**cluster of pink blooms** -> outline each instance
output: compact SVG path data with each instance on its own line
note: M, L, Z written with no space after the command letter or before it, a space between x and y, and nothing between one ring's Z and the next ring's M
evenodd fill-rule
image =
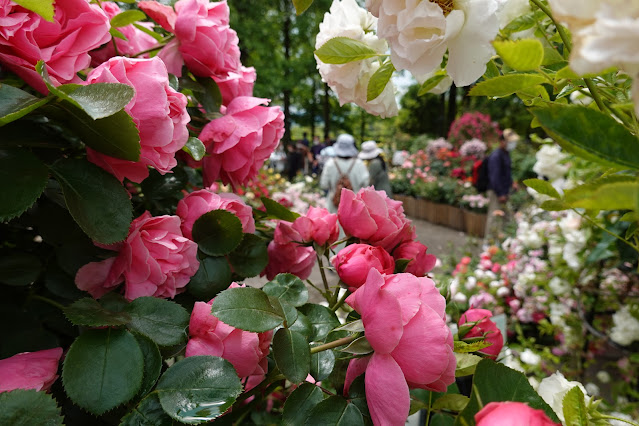
M488 198L480 194L469 194L462 197L462 202L466 204L471 208L481 210L487 208L489 202Z
M490 141L497 140L502 133L499 127L498 123L492 121L489 115L478 112L466 112L452 123L448 135L448 140L453 144L458 145L466 141L473 139L477 139L481 141Z
M438 138L428 143L426 150L427 155L428 154L429 158L434 159L441 150L447 150L449 151L453 149L453 145L444 138Z
M229 8L225 1L179 0L173 8L154 1L139 1L138 6L161 27L175 36L164 48L149 35L132 24L115 29L127 39L113 38L118 54L131 56L116 56L110 32L110 18L120 13L119 6L111 1L93 5L86 0L64 0L56 2L53 23L9 0L1 0L0 5L0 62L44 95L49 91L34 66L42 59L52 82L56 86L67 83L90 84L109 82L126 84L134 88L135 96L124 109L132 118L139 132L141 149L139 161L126 161L87 148L88 159L121 180L125 178L138 183L148 176L148 166L152 167L162 174L169 173L177 164L175 156L186 144L189 134L187 127L190 117L186 110L187 98L169 86L169 72L177 76L182 76L184 65L194 76L213 79L220 88L224 102L220 112L224 115L208 123L200 134L208 153L202 163L204 179L207 186L219 179L235 186L246 183L254 176L277 145L284 132L283 115L279 108L263 106L270 101L251 97L256 76L254 69L241 66L237 34L229 26ZM76 74L91 65L96 66L83 82ZM144 52L156 47L162 50L151 60ZM151 30L153 24L141 22L141 26Z

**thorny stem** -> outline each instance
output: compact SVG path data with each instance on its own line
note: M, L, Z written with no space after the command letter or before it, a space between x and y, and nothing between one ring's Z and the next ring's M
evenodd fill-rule
M349 293L347 290L340 298L330 309L334 312L336 312L343 304L346 298L348 297Z
M320 352L338 347L352 342L359 336L355 335L350 336L346 337L327 343L311 348L310 352L312 354Z
M572 48L571 43L563 27L557 22L552 13L552 11L539 0L531 0L537 7L549 17L556 27L562 41L566 50L567 50L569 54Z
M330 294L329 286L328 285L328 281L325 274L323 262L321 257L318 253L316 256L317 256L320 272L324 286L326 292L326 296Z
M31 299L39 300L55 307L61 310L65 310L65 306L57 302L46 297L35 294L32 294L34 295L30 295Z
M614 233L602 226L586 215L580 212L573 208L572 210L583 218L587 219L587 220L600 229L619 240L623 242L632 248L636 251L639 252L639 247L633 244L629 241Z

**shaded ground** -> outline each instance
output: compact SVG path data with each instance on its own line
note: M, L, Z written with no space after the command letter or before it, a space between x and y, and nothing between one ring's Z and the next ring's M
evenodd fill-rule
M433 224L423 220L411 218L416 228L417 235L417 239L428 247L428 253L433 254L441 260L452 255L457 259L469 252L475 254L479 253L481 245L481 240L459 231ZM319 267L316 263L309 280L317 286L322 287L322 280ZM262 287L267 281L266 277L256 277L244 281L249 285L256 287ZM319 293L309 286L309 291L310 301L314 303L318 303L323 300ZM328 282L330 286L335 286L338 281L337 275L329 271L326 274Z

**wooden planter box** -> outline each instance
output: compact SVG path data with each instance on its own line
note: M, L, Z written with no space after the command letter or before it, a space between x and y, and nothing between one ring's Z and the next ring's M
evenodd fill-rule
M465 226L464 215L463 210L457 207L448 205L448 219L447 226L453 229L455 229L463 232L465 230Z
M483 238L485 235L486 222L487 218L487 214L481 213L477 213L466 210L463 210L463 215L466 232L471 235Z
M404 201L404 211L407 217L408 216L413 217L417 217L417 206L416 199L413 197L407 197Z
M434 203L434 211L435 211L433 223L445 226L448 226L448 220L449 212L448 205L438 203Z
M436 204L429 200L424 199L421 205L421 215L423 219L432 223L435 223L436 219Z

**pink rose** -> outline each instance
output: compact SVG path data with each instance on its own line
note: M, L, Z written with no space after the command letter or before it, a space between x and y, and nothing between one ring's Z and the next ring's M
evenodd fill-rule
M194 75L205 77L224 77L230 72L237 70L241 67L237 33L229 27L229 9L226 1L218 2L210 2L206 0L180 0L175 5L175 10L152 1L143 1L138 3L138 7L166 30L175 34L176 38L167 44L158 55L165 61L170 72L181 77L181 68L184 63Z
M380 246L390 253L398 245L404 242L413 240L416 236L414 228L409 220L404 214L402 202L392 200L388 198L384 191L375 191L373 187L363 188L356 194L349 190L343 190L338 210L339 221L347 235L354 236L365 242L375 246Z
M365 284L347 298L345 302L361 314L367 340L375 351L372 356L350 360L345 382L345 393L356 376L365 371L365 388L368 405L374 425L403 425L408 415L410 406L409 388L421 388L443 393L455 379L456 360L453 351L453 338L445 320L445 301L432 280L402 273L384 277L376 270L372 268Z
M405 272L413 274L420 277L425 276L428 272L432 270L436 263L437 259L433 254L427 254L427 247L418 241L404 242L393 251L393 256L396 261L400 259L409 259L410 261L406 267Z
M0 62L41 93L48 93L45 83L35 69L38 60L43 60L53 84L57 86L66 83L81 83L77 72L88 67L90 63L89 51L111 40L109 18L98 6L85 0L59 0L54 5L54 22L48 22L35 13L23 8L9 0L0 0Z
M255 176L274 150L284 133L284 116L279 107L264 107L270 100L243 96L239 96L231 101L224 116L213 120L205 126L200 135L201 141L205 144L208 155L203 158L203 176L205 185L211 185L216 179L221 179L223 183L237 186L246 184Z
M191 193L186 196L178 203L176 214L181 218L182 222L181 228L185 237L192 239L192 230L194 222L202 215L213 210L226 210L236 215L242 224L243 233L255 233L255 224L251 207L245 204L243 200L237 195L230 193L217 194L209 189L202 189Z
M158 42L150 35L138 29L132 24L126 26L117 28L128 40L125 40L115 37L101 49L91 51L90 54L92 59L91 64L97 66L111 58L117 56L116 51L113 45L113 40L117 48L118 55L125 56L132 56L158 45ZM110 19L122 12L116 2L105 1L99 4ZM138 22L138 24L152 30L153 26L152 22ZM145 58L149 57L148 52L140 57Z
M139 183L148 176L148 166L152 166L163 175L178 165L174 155L185 145L188 138L188 130L186 126L191 119L186 110L187 101L186 97L169 86L167 69L158 57L150 59L133 59L116 56L88 73L87 84L103 82L124 83L135 89L135 96L124 109L131 116L139 132L141 149L140 159L136 162L119 159L108 156L87 147L88 159L115 176L121 181L125 178Z
M189 324L189 332L190 338L187 344L185 356L208 355L221 357L232 363L239 377L243 379L248 377L250 381L256 384L261 382L268 369L267 357L273 333L269 331L262 333L248 332L228 325L217 319L211 312L212 299L208 303L200 302L195 302ZM245 287L232 282L229 288Z
M388 252L381 247L376 247L365 244L352 244L339 251L330 261L336 269L337 274L343 282L349 286L349 290L353 292L363 285L366 281L370 270L374 269L383 274L391 274L394 272L395 262Z
M486 405L475 416L476 426L515 426L519 425L526 426L557 426L561 423L555 423L547 416L543 410L530 408L527 404L520 402L491 402Z
M63 352L62 347L34 352L30 352L20 353L9 358L0 360L0 392L4 392L19 389L33 389L37 391L48 390L58 377L57 372L59 362Z
M315 252L312 247L307 247L299 245L295 243L279 244L275 241L271 241L268 246L269 263L260 276L265 276L271 281L278 273L290 273L297 276L303 280L307 279L310 275L315 262L316 256Z
M184 237L180 228L181 222L178 216L164 216L152 217L148 211L131 222L129 234L125 241L105 247L118 252L117 256L98 262L93 262L83 266L76 274L75 281L78 288L88 292L95 298L99 298L124 281L125 285L125 297L129 300L144 296L165 297L172 298L184 288L199 268L199 263L196 257L197 244Z
M459 328L468 323L479 322L469 330L462 338L462 340L471 338L484 337L487 342L491 343L491 345L479 351L481 353L492 359L496 359L503 346L503 337L501 332L495 323L488 318L492 318L492 312L485 309L468 309L461 317L458 323Z
M337 222L337 215L329 213L327 209L323 208L318 208L311 206L305 216L300 216L292 223L281 221L276 228L275 239L280 244L289 242L314 243L320 246L329 245L337 241L339 234L339 228Z
M213 78L220 90L222 97L222 104L227 107L233 99L239 96L253 96L253 91L254 83L256 79L256 72L254 68L241 66L239 70L230 72L227 77L215 77Z

